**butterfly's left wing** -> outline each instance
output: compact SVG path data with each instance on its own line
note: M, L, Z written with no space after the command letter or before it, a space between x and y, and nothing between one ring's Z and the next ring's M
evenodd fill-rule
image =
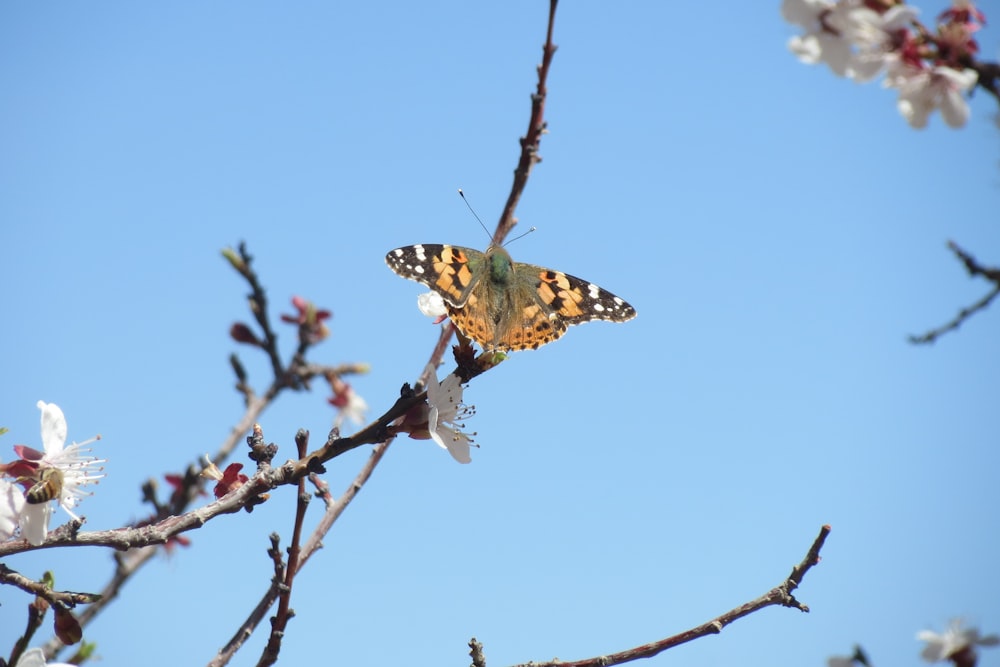
M519 272L531 277L538 301L544 304L557 314L558 318L567 325L574 325L598 319L616 322L623 322L634 318L636 314L635 308L619 297L595 284L565 273L538 266L524 264L519 266Z
M385 260L390 269L402 277L420 282L439 294L448 305L460 309L466 304L473 289L485 270L484 254L473 249L443 244L418 244L394 249L387 254Z
M598 286L568 274L534 265L517 263L515 267L516 279L511 291L516 296L512 299L510 316L498 324L497 330L493 332L493 347L497 349L515 350L534 349L560 338L570 326L597 319L624 322L636 316L636 310L622 299ZM459 325L455 312L451 318ZM467 327L475 322L465 322ZM460 312L457 317L463 319Z

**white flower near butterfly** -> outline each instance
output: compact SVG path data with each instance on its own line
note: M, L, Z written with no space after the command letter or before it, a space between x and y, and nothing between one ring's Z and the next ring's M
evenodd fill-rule
M432 291L420 294L417 299L418 308L424 315L435 319L436 323L442 321L448 314L446 306L442 297L437 292Z
M459 378L453 374L448 375L439 385L434 368L428 367L427 399L429 407L428 428L431 438L441 447L447 450L458 463L471 463L470 448L473 444L472 438L465 431L461 422L475 414L475 406L466 406L462 401L463 388Z

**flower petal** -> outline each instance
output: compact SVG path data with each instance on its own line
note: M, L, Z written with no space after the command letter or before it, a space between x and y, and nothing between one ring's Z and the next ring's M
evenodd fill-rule
M442 298L437 292L431 291L419 295L417 299L419 309L424 315L434 318L442 317L449 314Z
M37 546L43 543L47 535L48 526L52 513L52 504L47 502L40 504L26 504L20 516L20 524L22 535L30 544Z
M63 413L59 406L53 403L46 403L40 400L36 405L42 411L41 420L41 437L46 455L51 456L60 453L64 446L67 435L67 424Z
M12 537L18 525L20 516L26 503L23 493L19 487L4 480L0 480L0 541L8 539Z
M438 409L433 406L430 410L430 436L440 447L446 449L457 462L465 464L471 463L470 440L460 429L449 427L442 423L438 423Z

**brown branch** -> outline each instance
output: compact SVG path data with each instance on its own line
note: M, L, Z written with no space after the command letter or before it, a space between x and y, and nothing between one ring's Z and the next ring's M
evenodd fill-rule
M126 552L115 554L115 570L99 594L100 599L84 609L78 616L79 624L84 628L98 616L109 604L117 598L123 586L158 553L157 547L152 545L166 542L142 544L134 540L136 533L126 533L111 539L121 538L121 546L114 544L103 544ZM213 459L216 463L225 461L281 390L274 384L263 396L249 400L244 414L220 446ZM165 520L172 514L181 514L198 496L201 489L200 478L196 475L185 475L184 487L172 495L171 503L157 508L156 519ZM78 533L79 526L71 522L55 531L50 531L45 543L39 547L73 545L81 537L117 531L101 531L93 533ZM0 544L0 556L29 550L30 545L23 541ZM44 646L43 650L47 660L51 660L66 647L53 636ZM140 527L118 529L122 531L134 531Z
M245 242L240 242L238 246L238 259L230 248L222 253L247 282L251 288L251 292L248 297L251 312L264 334L264 339L261 346L270 360L274 376L277 381L287 381L285 369L281 361L277 347L277 336L270 324L270 318L267 311L267 301L266 292L260 282L256 272L250 267L254 259L247 250ZM296 387L294 383L287 386Z
M978 77L976 85L989 93L1000 103L1000 85L997 84L1000 79L1000 63L979 61L973 59L966 64L977 72Z
M83 593L53 590L45 584L31 579L11 569L4 564L0 562L0 584L9 584L45 600L52 605L63 605L70 608L74 607L78 604L92 604L100 599L100 595L89 593Z
M182 533L202 526L209 521L223 514L231 514L260 502L261 495L279 486L296 483L311 472L320 471L324 462L362 445L384 442L392 435L390 425L413 407L426 399L426 391L418 394L406 393L384 415L354 435L346 438L338 437L334 431L321 448L295 461L290 461L278 467L262 465L251 479L238 489L202 507L146 525L99 531L77 532L78 525L71 524L51 532L40 545L31 545L24 539L0 543L0 557L18 553L56 547L72 547L92 546L109 547L122 551L163 544Z
M159 552L157 548L152 546L144 548L131 550L123 554L115 553L116 568L111 578L99 594L101 600L88 606L79 614L78 619L81 627L85 627L112 601L117 597L126 582ZM51 660L60 651L67 647L55 637L51 637L42 648L47 660Z
M313 553L322 547L322 539L369 479L392 441L388 440L375 446L366 463L346 491L334 502L329 504L321 520L301 549L299 561L295 574L303 568ZM278 598L280 591L280 580L275 580L270 586L254 609L233 636L214 658L208 663L209 667L220 667L228 663L236 652L252 634L270 608Z
M971 277L982 276L990 281L1000 283L1000 268L988 268L979 264L972 255L965 251L953 241L949 241L948 246L963 263Z
M803 560L793 568L788 577L779 585L758 598L733 609L708 622L674 636L612 654L568 662L559 660L526 663L515 667L606 667L656 655L663 651L704 636L721 633L726 626L743 617L769 606L779 605L798 609L808 613L808 607L796 600L792 593L800 584L806 573L821 560L819 554L831 528L824 524ZM482 656L482 648L479 644L478 653Z
M965 267L971 277L981 276L987 280L994 283L994 288L980 299L968 307L962 308L954 318L945 324L920 335L910 335L907 340L914 344L927 344L935 342L939 337L948 332L957 329L969 318L977 312L986 308L1000 292L1000 268L990 268L982 266L968 253L961 248L953 241L949 241L948 246Z
M552 59L557 48L552 41L557 0L550 0L547 32L542 61L538 68L538 82L535 94L532 95L532 102L527 133L520 139L521 149L519 161L514 173L514 178L510 193L499 220L491 243L499 246L517 223L514 213L526 185L531 170L535 164L541 161L539 154L541 137L547 128L544 118L544 108L547 91L546 83Z
M298 479L298 497L294 522L292 541L288 551L289 556L282 584L279 589L278 608L276 615L271 620L272 628L268 641L258 662L259 666L273 665L277 661L283 637L289 620L294 616L294 612L290 607L290 597L295 576L298 570L300 555L300 547L303 525L310 498L305 487L307 477L303 476ZM298 430L295 439L299 459L304 458L308 450L309 431Z
M36 597L28 606L28 612L25 630L14 644L7 664L12 665L17 665L22 655L28 648L35 633L41 625L47 612L50 607L49 603L43 599Z
M327 484L316 475L315 471L309 470L309 476L317 487L317 493L326 504L326 510L307 541L302 547L295 573L301 570L316 551L322 547L322 540L372 475L395 437L391 436L375 445L369 458L347 490L335 502L331 501ZM220 667L227 664L260 624L268 610L278 598L280 579L275 578L256 606L218 654L208 663L209 667ZM374 424L364 430L374 433L388 432L391 421L384 422L390 415L397 414L397 418L401 417L414 405L425 399L426 394L422 393L407 399L401 398L395 406ZM428 366L435 368L440 364L454 327L446 326L441 329L439 339L431 353ZM319 453L306 456L303 460L308 462L323 457L322 450L334 448L341 440L347 440L356 447L355 439L360 438L362 431L348 439L338 438L333 432ZM425 385L427 379L421 374L419 382Z

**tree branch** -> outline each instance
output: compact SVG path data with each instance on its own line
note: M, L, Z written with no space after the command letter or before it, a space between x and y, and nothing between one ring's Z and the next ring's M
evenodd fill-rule
M67 607L72 608L79 604L91 604L100 599L99 595L88 593L83 593L53 590L45 584L31 579L11 569L4 564L0 562L0 583L13 585L29 593L42 598L52 605L62 604Z
M369 479L391 443L389 440L374 447L366 463L348 488L337 501L329 504L322 518L301 550L299 561L295 574L303 568L313 553L322 547L322 539ZM227 643L213 659L208 663L209 667L221 667L227 664L243 644L252 634L270 608L278 598L280 590L280 580L275 579L256 606Z
M531 110L527 132L520 140L521 150L519 161L514 173L514 178L510 193L500 217L492 241L494 245L500 245L516 224L515 210L526 185L531 170L535 164L541 161L539 154L541 136L546 130L546 123L544 119L544 108L547 91L547 78L552 59L557 48L552 41L557 0L550 0L548 23L542 61L538 68L538 81L536 91L532 96Z
M796 600L792 593L800 584L806 573L820 561L820 551L831 529L829 525L824 525L802 561L794 567L789 575L783 582L760 597L733 609L697 627L664 639L608 655L591 657L583 660L566 662L558 660L526 663L515 667L607 667L642 658L648 658L656 655L663 651L704 636L721 633L724 627L743 617L769 606L779 605L798 609L808 613L808 607ZM482 647L474 638L470 644L479 656L482 657ZM485 662L484 658L480 667L484 667Z
M295 615L290 606L291 591L298 568L300 555L300 545L304 520L310 497L305 488L306 478L301 476L298 481L298 498L293 528L292 541L288 551L288 560L282 584L279 588L278 611L271 621L272 627L269 639L257 664L261 667L272 665L277 661L283 637L289 620ZM295 438L298 456L302 459L307 454L309 431L299 430Z
M935 342L940 336L950 331L958 329L965 321L977 312L986 308L1000 292L1000 268L990 268L982 266L968 253L961 248L953 241L949 241L948 246L963 264L971 277L981 276L987 280L994 283L994 288L980 299L970 306L961 309L955 317L945 324L920 335L911 335L907 338L911 344L927 344Z

